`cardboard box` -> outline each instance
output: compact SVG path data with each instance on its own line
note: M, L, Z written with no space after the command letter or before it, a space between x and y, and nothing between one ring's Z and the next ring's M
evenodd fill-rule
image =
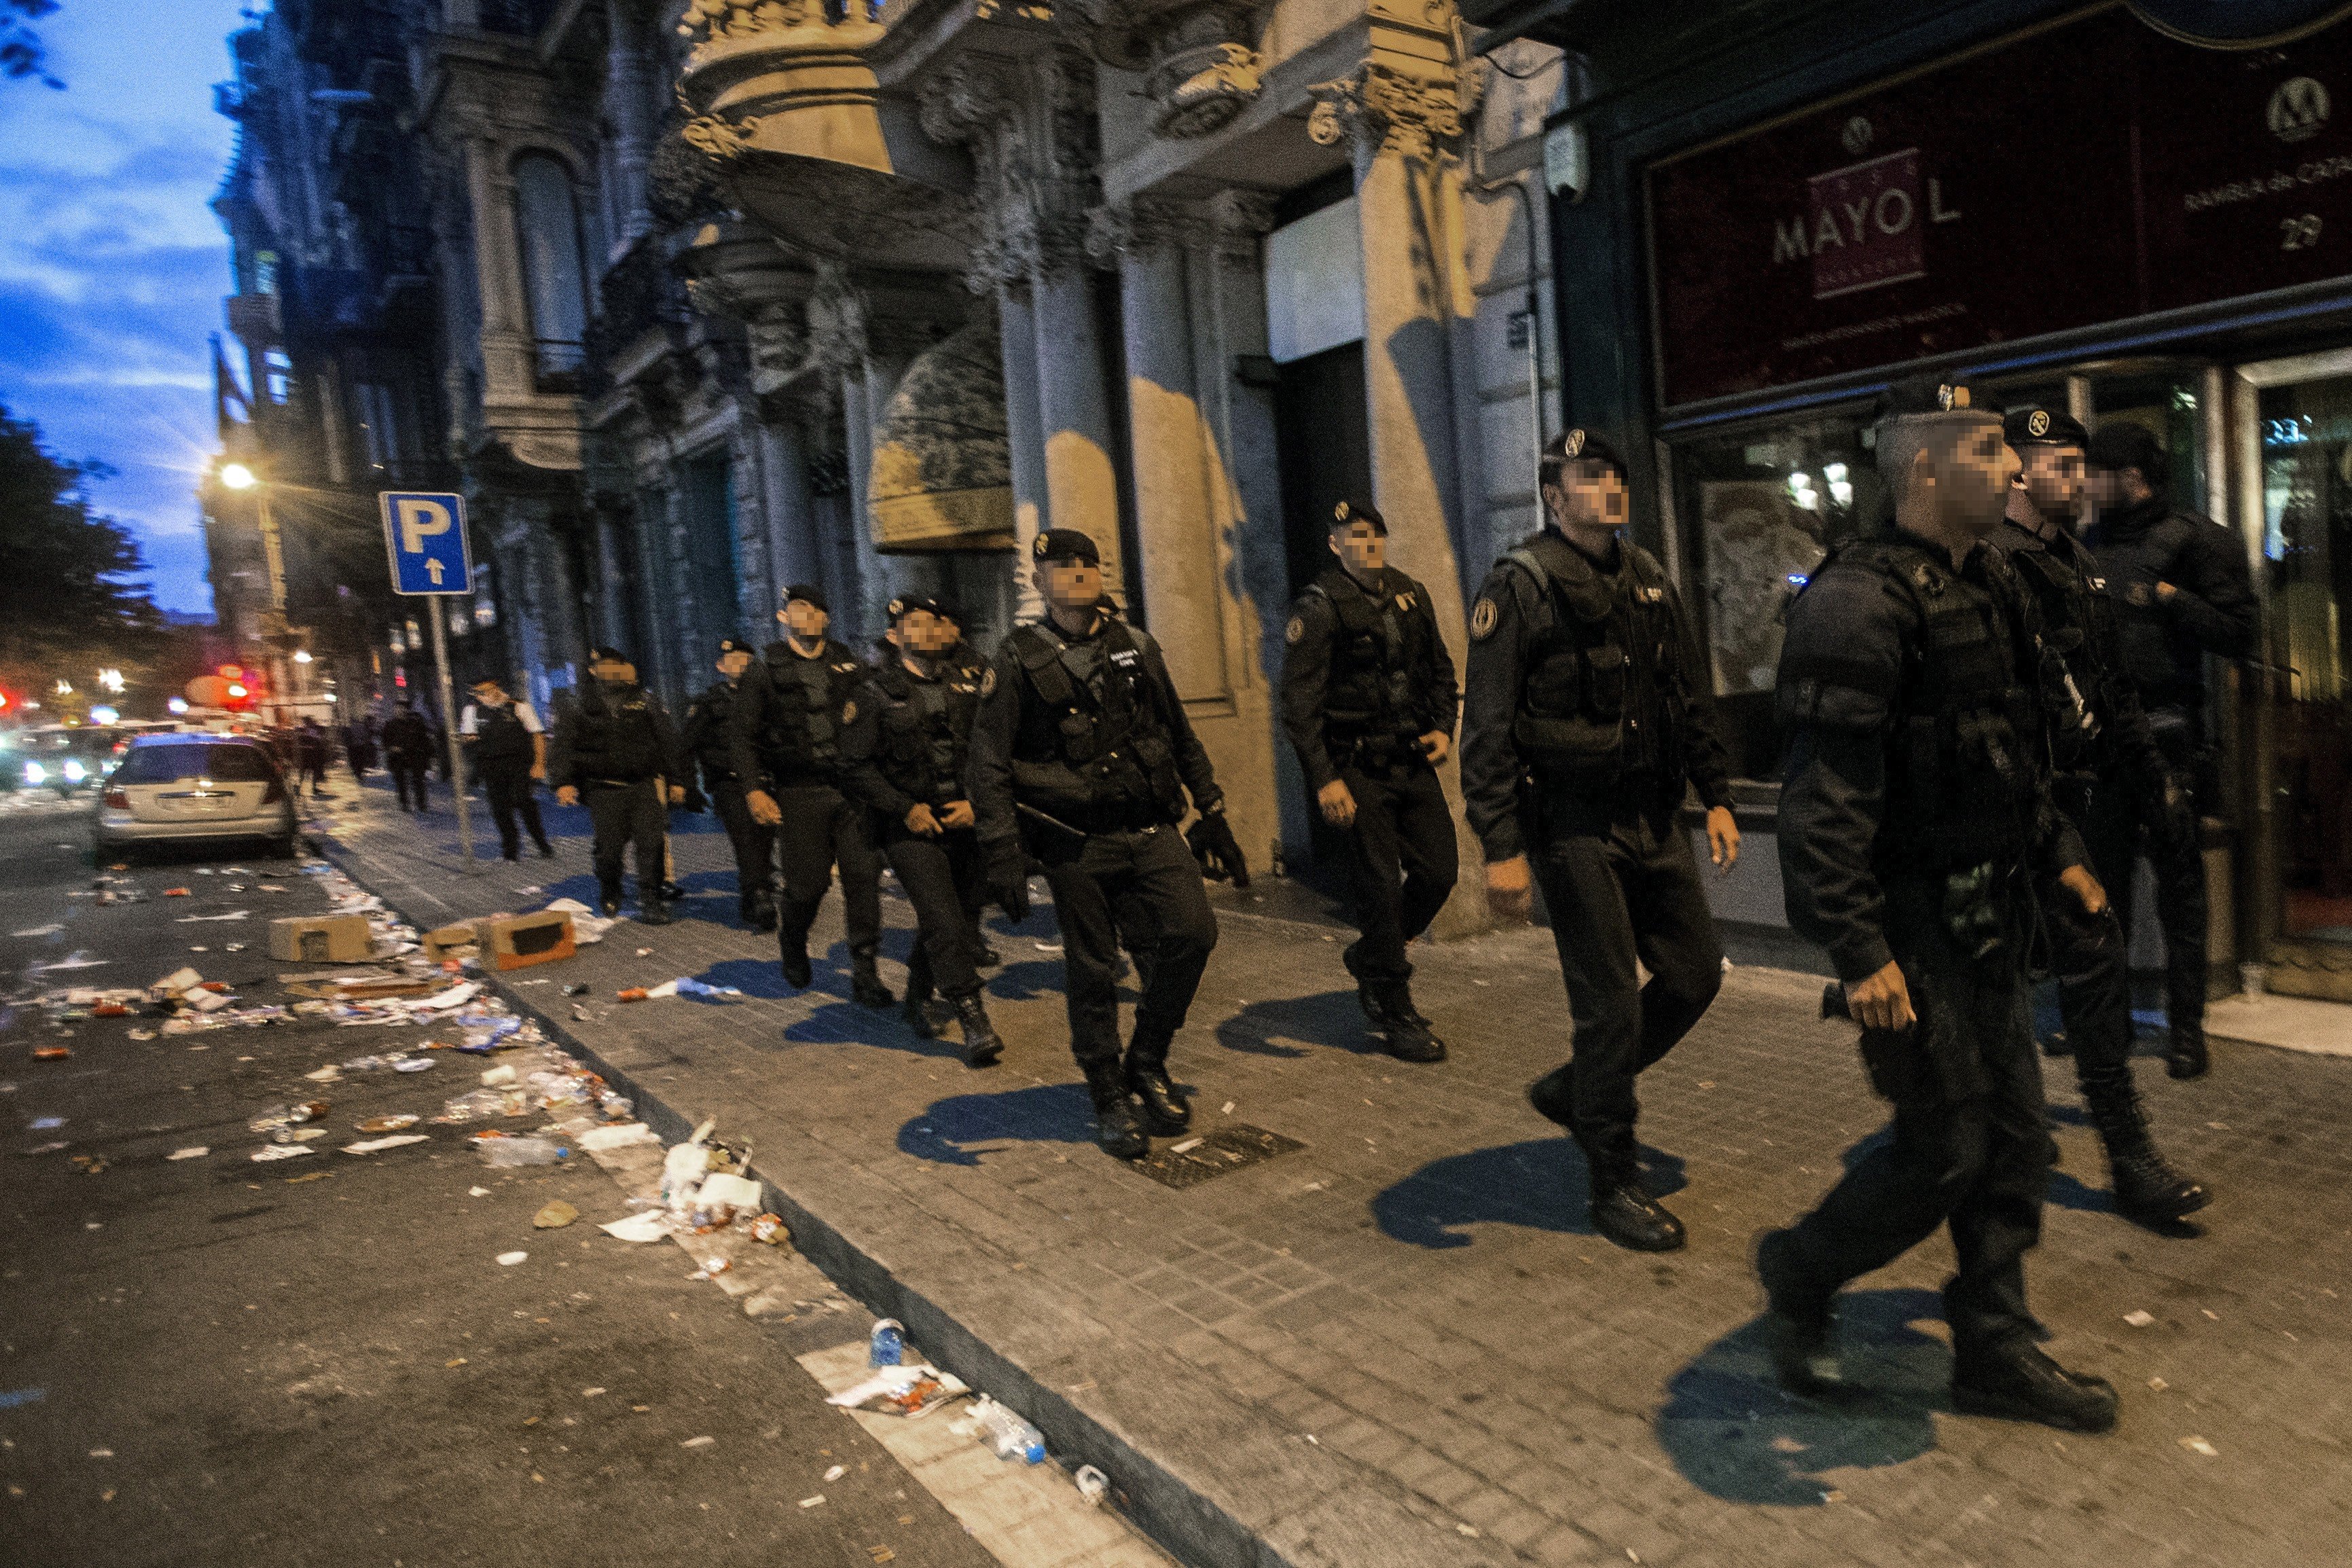
M320 963L349 963L366 960L373 956L373 935L366 916L358 915L281 918L270 922L269 952L272 958L280 961Z
M476 921L473 925L484 967L506 971L576 956L572 915L562 911L542 911L520 915L493 917Z
M425 933L421 938L423 955L427 960L437 963L448 958L470 956L478 946L478 939L474 923L460 923L434 929Z

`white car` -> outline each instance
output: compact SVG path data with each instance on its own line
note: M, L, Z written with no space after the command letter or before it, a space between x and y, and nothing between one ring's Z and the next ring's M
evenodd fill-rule
M138 736L123 749L119 763L104 780L93 821L93 841L101 855L151 843L232 839L268 841L277 852L289 857L295 852L299 821L289 789L276 760L265 747L249 738L192 733Z

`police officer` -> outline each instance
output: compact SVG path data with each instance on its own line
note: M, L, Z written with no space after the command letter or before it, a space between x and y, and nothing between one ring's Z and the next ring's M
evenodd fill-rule
M1965 386L1900 388L1876 434L1876 458L1895 500L1893 524L1832 554L1790 607L1779 674L1777 706L1791 739L1780 807L1779 845L1790 924L1832 956L1874 1088L1894 1104L1892 1136L1866 1143L1821 1204L1790 1229L1766 1233L1758 1249L1773 1369L1793 1392L1834 1385L1831 1304L1843 1283L1889 1263L1948 1221L1958 1265L1943 1295L1954 1350L1953 1395L1958 1409L2101 1432L2116 1422L2116 1393L2103 1379L2069 1373L2041 1352L2024 1291L2023 1256L2038 1239L2049 1159L2040 1065L2030 1030L2024 967L2033 873L2053 876L2089 915L2105 906L2074 831L2050 800L2032 606L2000 556L1983 542L2000 525L2015 462L1997 415L1971 405Z
M965 635L966 616L953 598L935 595L941 617L953 641L943 659L947 667L962 673L962 678L975 683L984 679L990 660ZM967 894L967 911L976 963L982 970L998 967L1003 960L989 940L981 920L989 898L984 875L980 885Z
M848 647L826 635L830 617L824 596L812 585L789 586L777 618L788 632L747 669L738 690L730 735L734 772L754 822L777 829L783 887L778 926L782 971L788 983L803 989L814 980L806 937L838 865L842 882L854 999L861 1006L887 1009L896 999L878 976L880 857L873 847L864 810L842 791L841 730L844 716L869 670Z
M1447 1051L1412 1002L1405 946L1427 928L1450 894L1459 870L1452 814L1434 768L1450 752L1460 704L1454 672L1423 584L1385 564L1387 526L1375 507L1343 499L1334 508L1326 540L1334 558L1298 598L1287 625L1280 697L1284 722L1321 816L1348 835L1360 939L1343 950L1343 963L1358 982L1360 1004L1394 1056L1416 1063L1444 1061Z
M2096 831L2095 793L2129 800L2142 821L2186 812L2186 801L2154 742L2133 685L2122 672L2099 567L2074 534L2084 489L2085 430L2063 411L2034 406L2011 410L2004 420L2004 435L2019 462L2002 525L1989 538L2033 601L2042 643L2039 678L2050 725L2055 801L2086 841ZM2173 1171L2156 1148L2133 1082L2126 936L2113 906L2089 915L2070 894L2045 877L2036 888L2052 967L2059 977L2061 1013L2084 1099L2107 1154L2118 1212L2145 1222L2175 1222L2210 1201L2204 1187Z
M1102 578L1097 544L1077 529L1054 528L1039 533L1032 553L1047 618L1013 630L983 677L982 707L972 731L969 780L993 894L1014 920L1027 914L1029 860L1043 862L1065 947L1067 1009L1073 1051L1086 1076L1102 1148L1118 1158L1139 1159L1149 1152L1147 1133L1173 1136L1190 1126L1190 1106L1165 1070L1168 1057L1218 936L1199 865L1175 830L1191 802L1208 825L1200 840L1240 863L1208 757L1193 732L1154 640L1101 608ZM1142 990L1123 1065L1117 1013L1116 968L1122 943L1134 957Z
M956 1011L969 1067L993 1064L1003 1050L985 1011L970 914L986 896L985 865L976 833L976 817L965 782L970 733L985 676L948 663L954 632L933 598L910 593L889 601L891 662L871 674L846 713L843 744L845 789L873 811L882 849L915 910L919 927L905 998L905 1017L919 1038L933 1038L927 1005L936 987Z
M737 869L740 917L761 932L774 930L777 921L773 894L774 830L753 820L733 769L731 734L733 712L740 682L754 655L750 644L733 638L721 638L715 667L721 677L688 704L681 743L701 774L701 788L730 837Z
M544 859L553 856L534 793L534 783L547 777L547 741L541 720L530 704L511 699L495 677L477 681L472 689L473 699L461 715L459 734L469 748L475 771L481 777L505 861L518 861L520 843L518 817Z
M422 813L429 810L426 779L433 747L433 731L410 697L402 697L394 716L384 725L383 736L387 768L392 774L402 810Z
M621 906L624 853L634 843L641 919L646 925L667 925L673 919L663 898L666 806L683 803L686 764L673 727L659 701L636 683L635 668L625 654L611 647L598 647L590 653L591 680L559 720L550 767L559 803L576 806L585 795L593 828L593 853L602 914L614 915Z
M1483 843L1490 903L1506 918L1526 915L1533 880L1541 883L1574 1019L1573 1057L1529 1088L1539 1113L1570 1129L1591 1166L1590 1210L1595 1228L1621 1247L1658 1252L1684 1246L1684 1227L1642 1184L1635 1134L1637 1075L1664 1057L1705 1012L1720 988L1722 958L1687 836L1676 821L1687 786L1704 804L1712 861L1727 873L1740 844L1706 673L1679 598L1655 558L1622 535L1631 503L1623 460L1597 434L1572 428L1545 448L1539 479L1550 525L1496 562L1473 608L1464 732L1463 785L1469 825Z
M2167 952L2168 1071L2177 1079L2200 1077L2209 1067L2203 1024L2209 970L2207 893L2199 823L2213 804L2215 753L2208 736L2204 657L2247 658L2255 652L2259 617L2244 552L2234 535L2210 519L2173 507L2167 492L2169 466L2162 443L2142 426L2115 420L2099 427L2086 451L2097 518L2087 538L2103 568L2126 672L2137 685L2153 733L2186 808L2149 813L2118 787L2103 790L2092 814L2091 859L2114 895L2124 931L2132 928L2131 873L2136 849L2144 845L2156 876L2157 907Z

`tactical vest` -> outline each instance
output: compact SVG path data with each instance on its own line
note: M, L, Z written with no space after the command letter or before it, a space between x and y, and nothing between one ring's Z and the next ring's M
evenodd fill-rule
M876 761L891 785L911 799L932 807L968 798L963 782L969 734L980 700L980 686L964 669L944 669L940 680L917 680L899 664L880 671L874 683L887 699L878 718L880 736Z
M731 683L722 681L703 691L688 710L688 726L693 733L695 758L708 779L718 781L732 779L729 734L737 689Z
M770 689L760 740L761 753L781 782L797 774L829 778L837 772L840 757L840 716L844 705L866 669L840 644L828 642L818 658L803 658L782 642L771 645L764 653Z
M1007 637L1036 700L1055 717L1054 756L1013 761L1016 797L1085 831L1181 821L1185 809L1170 722L1161 710L1160 691L1149 676L1142 646L1125 622L1112 619L1092 641L1066 643L1034 623L1018 627Z
M1901 871L1938 874L1990 862L2014 862L2030 845L2040 768L2040 699L2024 676L2033 664L2000 589L1970 581L1931 549L1902 539L1874 538L1842 544L1825 563L1867 570L1883 580L1912 614L1895 690L1874 694L1887 700L1891 727L1880 848ZM1853 685L1853 672L1827 667L1815 672L1790 662L1782 671L1782 690L1802 706L1806 682ZM1987 569L2006 574L1997 556L1987 555Z
M665 763L647 695L635 683L613 687L593 681L580 701L577 716L577 736L572 750L575 769L582 778L635 782L653 778L662 773Z
M2190 639L2175 635L2157 592L2158 582L2169 580L2176 560L2192 541L2194 529L2216 525L2173 511L2127 537L2117 538L2103 528L2098 552L2105 572L2105 592L2114 614L2117 652L2123 672L2137 685L2147 706L2200 707L2204 700L2203 654Z
M1409 585L1376 599L1343 571L1326 570L1305 590L1329 602L1339 625L1332 643L1323 710L1326 746L1339 747L1402 739L1409 741L1441 727L1429 716L1429 690L1434 674L1430 623L1414 610L1419 590Z
M533 752L530 734L524 727L512 706L493 706L478 704L475 713L475 756L483 765L530 760Z
M2109 763L2108 727L2124 692L2117 664L2111 610L2101 591L2104 580L2087 577L2074 559L2062 558L2057 549L2014 548L2003 552L2041 612L2042 649L2039 675L2053 763L2063 773L2097 772Z
M1625 564L1612 580L1604 579L1588 557L1549 532L1507 555L1516 567L1524 663L1521 700L1512 730L1519 750L1546 779L1579 785L1606 785L1632 773L1653 774L1665 784L1679 781L1679 632L1668 612L1665 577L1656 560L1629 541L1622 545Z

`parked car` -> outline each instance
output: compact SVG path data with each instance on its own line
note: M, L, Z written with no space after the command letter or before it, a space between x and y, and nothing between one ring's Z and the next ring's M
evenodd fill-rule
M18 731L11 737L7 768L16 788L54 789L65 799L96 784L107 769L118 742L124 738L124 731L110 726L44 726Z
M296 850L299 820L283 772L266 747L247 737L178 733L134 737L105 783L93 816L93 841L101 856L152 843L236 839L268 841L274 852L290 857Z

